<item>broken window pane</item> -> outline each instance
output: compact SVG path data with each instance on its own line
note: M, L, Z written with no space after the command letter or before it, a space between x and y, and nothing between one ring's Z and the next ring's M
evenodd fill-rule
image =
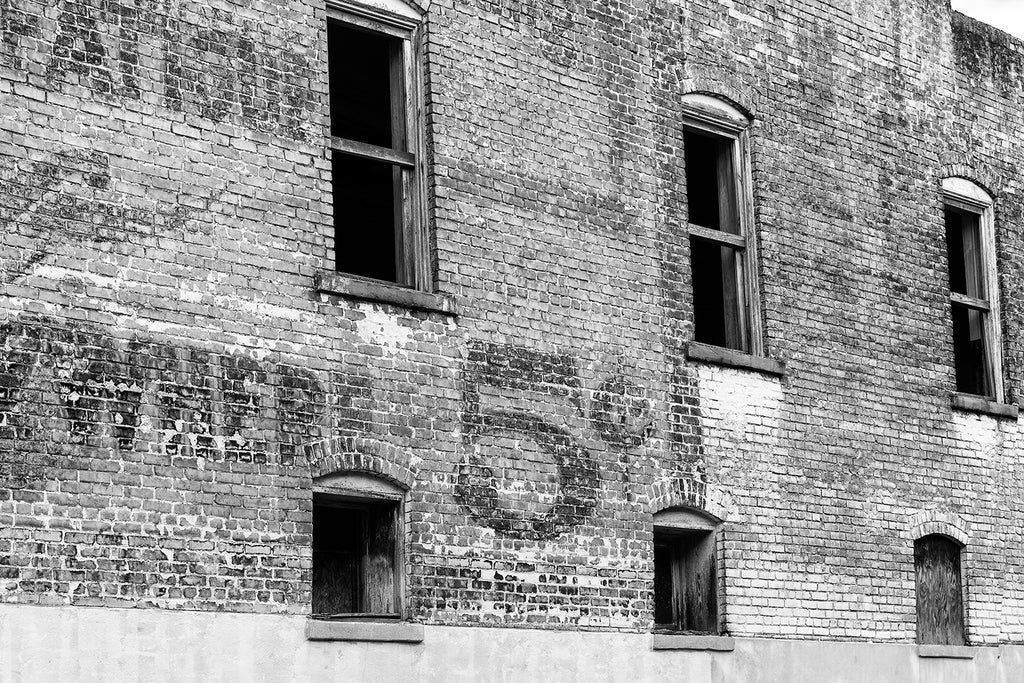
M688 212L691 224L736 234L740 233L736 199L736 181L733 167L732 152L735 142L731 139L697 132L691 129L684 129L684 140Z
M331 135L347 139L385 147L393 147L392 126L392 54L400 48L400 41L384 34L367 32L338 22L328 22Z
M740 274L738 261L740 257L735 248L714 244L697 239L690 239L691 251L695 336L695 341L739 350L747 350L742 327L742 302L740 298Z
M966 641L963 616L960 547L955 541L939 535L930 535L915 541L914 552L916 583L918 642L923 644L964 645Z
M396 240L401 208L396 199L401 189L400 172L391 164L335 152L332 156L336 267L339 271L393 282L397 280Z
M952 307L953 317L954 353L957 391L984 396L992 395L986 352L984 312L954 303Z
M947 206L945 210L946 243L947 245L951 291L982 299L986 298L982 266L979 215Z

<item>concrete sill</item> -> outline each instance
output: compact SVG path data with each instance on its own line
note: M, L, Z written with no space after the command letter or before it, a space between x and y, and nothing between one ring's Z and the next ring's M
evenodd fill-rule
M958 409L1016 420L1018 417L1019 409L1017 405L1000 403L978 396L956 392L952 394L952 406Z
M315 289L322 293L358 300L390 304L407 308L439 313L453 316L457 315L455 298L451 295L419 291L388 282L348 275L332 271L321 271L315 275Z
M918 646L918 656L922 658L973 659L975 655L974 648L967 646L937 645L922 644Z
M306 639L313 641L344 641L421 643L424 638L424 629L422 624L398 621L355 621L308 619L306 625Z
M688 344L686 355L688 359L751 370L778 376L785 376L785 367L782 362L769 358L752 355L731 349L704 344L696 342L692 342Z
M734 639L728 636L653 633L652 650L686 650L730 652L734 650Z

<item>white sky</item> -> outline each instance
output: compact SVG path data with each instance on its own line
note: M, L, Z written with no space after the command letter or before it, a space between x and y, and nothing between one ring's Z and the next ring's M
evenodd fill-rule
M953 9L978 19L1023 39L1024 39L1024 0L952 0Z

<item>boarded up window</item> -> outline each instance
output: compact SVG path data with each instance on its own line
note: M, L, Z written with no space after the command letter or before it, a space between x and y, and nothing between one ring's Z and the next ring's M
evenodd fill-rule
M960 552L960 546L949 538L938 535L930 535L915 541L915 556L918 642L924 644L964 645L966 641L963 615Z
M356 614L397 615L398 609L396 574L397 503L390 501L354 502L317 496L314 501L312 611L315 616L351 615Z
M702 633L718 633L718 603L714 532L699 530L665 529L656 528L654 533L655 569L655 628Z

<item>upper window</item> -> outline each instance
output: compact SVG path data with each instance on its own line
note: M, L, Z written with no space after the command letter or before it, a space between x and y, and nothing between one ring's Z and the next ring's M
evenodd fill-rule
M1002 401L1000 329L998 304L992 200L984 190L964 179L948 178L943 181L944 213L952 315L954 356L957 391Z
M654 620L656 629L687 632L716 634L720 633L718 603L716 549L716 533L718 522L700 513L687 510L667 510L654 516Z
M917 639L920 644L964 645L966 640L962 599L961 548L957 542L945 536L934 534L919 539L914 543L917 613Z
M316 487L313 502L313 530L312 615L319 618L371 615L377 617L399 618L401 611L400 539L403 492L385 482L361 475L335 475Z
M418 14L392 0L401 14L367 10L353 3L331 3L328 14L328 41L330 96L330 142L332 171L336 269L340 272L425 290L430 288L423 212L421 130L419 120L418 71L415 58L418 39Z
M762 355L761 337L758 328L759 315L756 294L756 281L747 141L747 120L744 115L716 98L703 95L687 95L684 99L684 149L694 313L694 338L696 342Z

